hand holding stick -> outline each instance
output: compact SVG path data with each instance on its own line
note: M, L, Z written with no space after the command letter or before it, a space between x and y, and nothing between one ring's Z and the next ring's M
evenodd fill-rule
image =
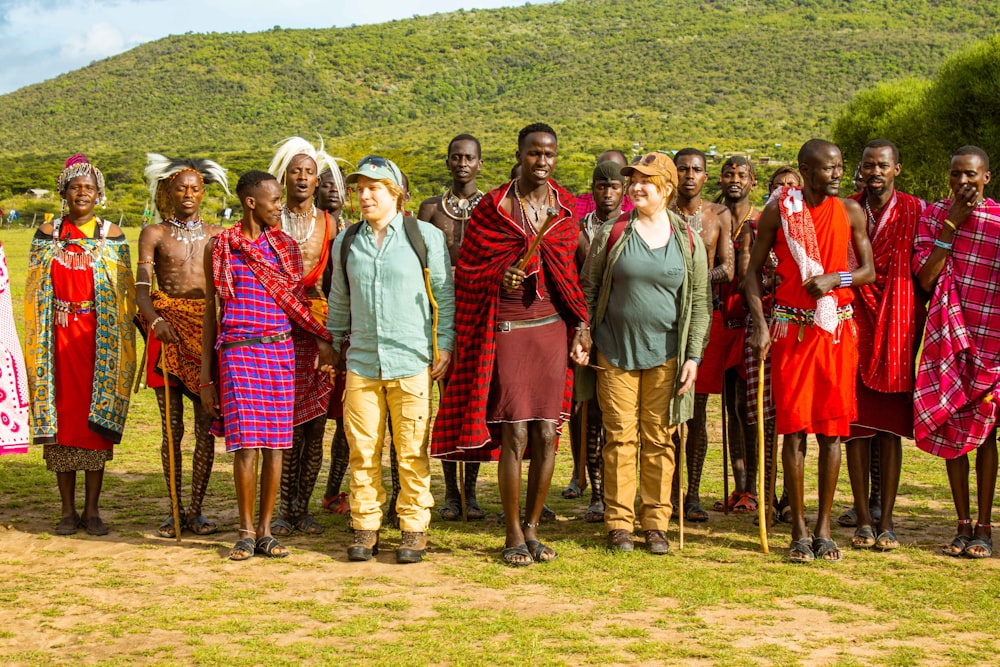
M559 213L559 209L555 207L550 207L546 210L547 218L538 231L528 250L522 259L516 265L519 270L524 271L528 263L535 252L543 237Z

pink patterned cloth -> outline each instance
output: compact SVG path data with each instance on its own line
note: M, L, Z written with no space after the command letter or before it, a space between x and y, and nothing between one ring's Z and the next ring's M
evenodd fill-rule
M2 243L0 241L0 455L26 453L30 439L29 418L29 405L25 364L14 321L10 288L10 279Z
M1000 206L990 198L977 207L956 233L944 267L939 275L929 305L923 350L917 371L914 401L915 414L914 435L916 445L926 452L948 459L957 458L979 447L997 424L997 403L1000 393L1000 262ZM919 273L928 260L951 206L950 198L931 205L919 218L912 262L913 273Z

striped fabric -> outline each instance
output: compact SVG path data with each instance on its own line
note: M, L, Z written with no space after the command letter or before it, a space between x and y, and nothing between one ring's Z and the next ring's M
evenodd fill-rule
M224 432L227 452L250 448L287 449L292 446L292 422L295 400L295 363L293 342L291 338L277 343L259 344L220 350L220 387ZM289 318L253 273L239 250L230 253L231 296L223 301L223 314L219 343L283 333L291 329ZM277 258L263 233L253 244L266 262L277 263Z
M451 375L434 427L431 455L445 460L496 461L499 457L499 426L489 427L485 419L490 386L496 359L496 326L502 276L526 251L532 240L500 205L512 187L513 181L485 195L474 211L468 233L462 245L456 270L456 343ZM579 234L573 197L565 189L550 181L560 213L544 236L526 271L529 275L543 267L546 285L567 327L567 355L572 325L588 321L587 310L574 260ZM568 369L563 398L564 419L568 417L572 399L572 371Z
M923 323L924 313L922 306L916 303L910 261L917 222L926 204L919 198L897 191L885 207L870 233L876 276L874 283L853 288L855 316L859 332L859 372L865 386L883 393L911 392L913 387L914 363L918 332ZM862 204L863 192L851 197Z
M919 449L947 459L957 458L979 447L996 425L1000 380L1000 265L1000 204L989 198L976 208L955 234L952 248L935 286L929 305L923 352L918 366L914 402L915 413L914 438ZM912 261L913 272L918 273L928 260L951 205L951 199L932 204L919 219Z

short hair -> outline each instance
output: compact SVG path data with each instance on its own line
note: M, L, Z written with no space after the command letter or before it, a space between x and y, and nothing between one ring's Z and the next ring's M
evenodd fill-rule
M259 170L251 170L241 175L238 181L236 189L237 195L241 201L252 195L260 184L267 181L279 181L272 173Z
M986 171L990 171L990 162L988 154L982 148L971 145L967 145L956 150L952 157L967 155L976 155L982 159Z
M477 155L481 158L482 154L480 141L475 137L467 133L461 133L452 138L448 145L448 156L450 156L453 145L457 142L462 141L470 141L474 143L476 147Z
M779 168L772 174L769 180L769 190L773 190L775 181L780 177L786 174L792 174L800 185L802 182L801 177L795 169L787 165Z
M546 133L552 136L557 142L558 140L555 130L550 126L544 123L531 123L520 130L518 137L518 147L520 148L523 144L527 136L533 133Z
M740 155L733 155L726 159L722 166L720 173L725 172L727 168L733 168L741 166L746 166L752 178L756 181L756 176L755 169L751 161L748 157Z
M831 148L838 150L841 148L832 142L822 139L814 138L805 142L800 149L797 156L797 162L801 164L808 159L812 157L821 150Z
M605 156L613 155L619 158L622 165L628 165L628 160L623 152L619 150L615 149L611 149L603 152L599 157L604 157L605 159L599 161L606 161L611 159Z
M680 150L674 155L674 160L675 164L681 157L692 156L696 156L700 157L703 165L707 166L707 160L705 154L701 151L692 147L688 147Z
M884 139L874 139L866 144L863 149L862 154L869 149L877 149L888 148L892 151L894 162L898 165L900 162L900 155L898 147L891 141Z

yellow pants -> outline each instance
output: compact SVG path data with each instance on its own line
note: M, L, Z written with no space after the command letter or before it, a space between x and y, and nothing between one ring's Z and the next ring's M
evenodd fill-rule
M391 417L393 443L396 449L401 489L396 506L402 531L423 532L427 530L434 501L430 489L430 468L428 444L431 388L429 369L417 375L394 380L367 379L348 370L344 403L344 428L350 448L350 501L352 526L358 530L380 530L385 493L382 482L382 453L387 415Z
M661 366L647 370L625 371L614 366L598 351L597 364L605 369L597 372L597 392L607 438L603 449L605 521L608 530L622 529L632 532L635 524L634 506L637 480L637 466L639 474L639 521L642 530L667 530L672 508L670 499L676 452L671 439L674 428L668 423L670 402L673 396L677 362L676 356Z

